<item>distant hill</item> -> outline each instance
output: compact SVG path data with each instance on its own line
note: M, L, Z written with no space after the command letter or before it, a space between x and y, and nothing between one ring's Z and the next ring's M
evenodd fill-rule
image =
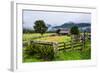
M70 22L68 23L68 22L61 25L57 26L52 26L51 24L47 24L48 30L47 32L54 32L58 29L64 29L62 28L67 29L65 28L69 29L73 26L75 25L79 27L80 31L82 31L86 30L90 32L91 30L91 23L76 23ZM33 27L29 28L31 27L23 27L23 32L27 32L31 33L34 32L34 28Z
M78 27L90 27L92 25L89 23L80 23L76 24Z
M58 26L52 27L57 29L60 28L70 28L75 25L79 27L79 28L82 27L80 28L85 27L90 27L92 25L89 23L65 23L60 26Z

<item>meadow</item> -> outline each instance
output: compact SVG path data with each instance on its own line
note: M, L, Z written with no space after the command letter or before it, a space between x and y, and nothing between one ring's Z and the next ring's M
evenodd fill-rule
M67 51L63 50L59 51L55 57L54 57L52 61L56 61L71 60L80 60L91 59L91 42L92 41L88 40L85 42L85 46L84 51L77 50ZM68 42L68 44L71 39L71 36L65 35L57 36L59 35L53 36L49 36L55 34L53 33L45 33L42 37L41 34L34 33L28 34L30 33L24 33L22 39L23 37L23 43L26 42L27 42L31 40L41 41L52 42L58 42L56 43L64 42ZM36 55L33 55L29 56L25 53L23 53L23 60L24 64L26 62L43 62L48 60L45 60L41 58L41 59L36 57ZM23 50L27 48L25 47L23 47ZM81 47L80 45L79 47Z

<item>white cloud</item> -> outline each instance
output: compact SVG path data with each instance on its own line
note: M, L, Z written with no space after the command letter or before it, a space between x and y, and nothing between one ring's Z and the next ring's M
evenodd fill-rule
M45 22L45 23L53 25L52 26L56 25L60 25L66 22L70 22L71 20L71 22L80 23L82 22L87 23L91 23L91 14L85 13L71 13L65 12L67 13L63 12L52 12L38 11L23 11L23 22L24 22L23 26L26 27L32 28L32 26L33 26L35 21L38 20L44 20Z

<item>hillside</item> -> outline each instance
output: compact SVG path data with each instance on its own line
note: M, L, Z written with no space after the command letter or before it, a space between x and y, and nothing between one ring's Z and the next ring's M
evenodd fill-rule
M92 25L89 23L65 23L60 26L58 26L52 27L57 29L60 28L70 28L75 25L82 28L83 27L90 27Z

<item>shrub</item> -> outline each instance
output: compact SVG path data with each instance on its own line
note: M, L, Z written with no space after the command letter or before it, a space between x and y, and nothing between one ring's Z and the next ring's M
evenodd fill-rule
M36 43L32 43L27 46L27 50L26 54L28 54L30 56L34 56L34 55L39 58L46 60L53 60L54 56L53 46L52 45L44 44Z
M78 26L74 26L70 28L72 29L70 31L72 39L72 40L76 42L79 41L80 37L79 35L80 33Z
M28 42L27 41L23 41L23 47L24 47L28 46Z
M60 35L60 33L61 29L59 29L55 32L59 35Z
M75 35L79 35L79 31L78 26L73 26L70 31L70 33Z

